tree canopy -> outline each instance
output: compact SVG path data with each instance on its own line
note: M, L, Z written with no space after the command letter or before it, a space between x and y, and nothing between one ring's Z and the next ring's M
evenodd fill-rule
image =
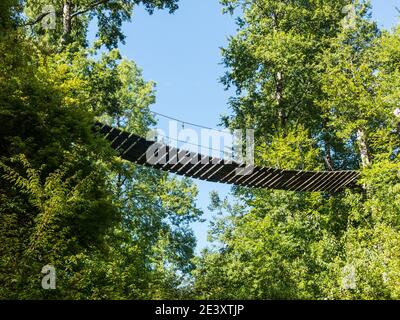
M65 5L71 5L73 20L67 38L58 20L55 30L43 30L37 18L46 1L9 1L3 4L0 46L0 81L2 86L0 115L2 124L0 138L1 151L0 158L0 234L0 297L23 299L43 298L74 299L121 299L176 298L182 295L185 289L181 284L192 270L195 239L189 223L200 219L201 212L194 203L197 188L187 179L179 180L157 171L139 167L121 160L103 139L95 135L92 129L95 119L110 122L140 134L145 133L154 121L148 109L155 100L154 83L145 81L136 63L121 58L116 41L122 40L121 24L131 16L134 5L143 3L150 12L157 8L177 9L175 1L100 1L96 2L56 1L52 3L58 12ZM48 291L43 290L40 284L42 266L46 265L53 265L57 271L57 289ZM99 56L97 43L91 47L86 41L87 23L96 17L98 23L98 40L107 47Z
M233 204L214 195L213 209L225 213L215 220L209 236L215 241L215 247L204 251L197 261L195 290L200 297L210 299L399 299L399 293L399 219L399 138L397 126L399 120L393 113L399 106L399 26L391 31L379 30L371 18L371 7L368 1L315 1L223 0L227 12L239 11L238 32L222 51L227 72L221 81L227 86L236 88L236 95L230 99L232 115L223 119L228 127L254 128L256 132L257 164L275 167L317 170L362 170L362 193L349 191L334 195L319 193L301 193L235 188L233 194L237 202Z
M191 224L202 219L202 211L196 206L197 187L191 180L174 178L163 172L135 165L120 159L108 143L92 130L94 122L99 120L144 136L155 121L149 108L156 100L155 83L145 80L136 62L121 58L118 46L124 42L123 23L130 21L137 6L144 6L150 14L157 9L173 12L178 9L178 0L111 0L57 1L3 0L0 5L0 272L0 299L400 299L400 293L400 118L400 25L392 30L381 30L371 18L371 4L363 0L221 0L225 13L237 15L237 32L221 52L226 72L221 78L222 84L237 90L230 100L231 114L221 119L228 129L255 129L256 165L276 168L310 170L361 170L360 190L346 190L338 194L289 192L234 187L230 199L222 199L212 192L210 209L216 213L208 234L213 245L195 256L196 241ZM57 285L55 291L41 288L42 268L51 264L57 271ZM88 42L89 25L96 30L95 41Z

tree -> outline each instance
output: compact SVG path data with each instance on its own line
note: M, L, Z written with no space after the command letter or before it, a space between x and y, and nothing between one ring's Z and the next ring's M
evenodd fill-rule
M149 13L153 13L155 9L167 9L172 13L178 8L177 4L178 0L131 0L127 1L107 0L90 0L78 1L74 0L32 1L27 0L25 8L27 13L30 18L24 24L34 27L34 32L40 35L47 32L53 41L59 39L62 46L75 42L80 46L87 46L86 36L88 25L91 20L96 19L98 28L97 39L98 39L97 46L104 45L109 49L117 47L119 41L124 41L125 37L121 30L123 22L130 21L135 5L143 4ZM39 23L49 15L50 11L45 9L50 5L53 6L55 14L59 17L63 17L57 21L55 30L42 30Z
M224 119L227 125L234 128L244 126L255 129L260 143L268 143L277 136L285 137L292 128L303 127L308 129L308 134L320 143L328 169L334 169L340 162L341 146L333 150L337 142L327 132L327 120L315 102L316 98L323 94L319 77L321 71L319 61L320 57L329 44L330 39L339 32L341 22L345 15L342 9L349 1L273 1L222 1L228 10L241 6L244 16L238 19L239 33L230 40L229 47L223 50L224 62L228 70L222 81L227 86L234 85L237 90L237 97L230 99L234 115L229 119ZM332 159L335 155L339 160Z
M376 63L375 59L371 59L374 41L380 36L375 23L368 20L368 16L370 8L368 4L360 4L353 10L357 10L351 19L334 40L331 49L331 54L324 55L327 62L326 71L322 77L323 90L326 94L326 100L321 103L329 121L329 125L333 127L336 134L341 139L357 141L360 156L364 167L369 166L372 162L367 133L383 122L382 115L376 105L375 75Z
M399 271L399 259L397 253L399 235L398 222L398 135L394 130L397 125L393 112L398 106L399 38L398 29L391 33L379 31L370 19L370 7L367 1L350 2L310 1L223 1L229 11L241 5L242 15L238 20L239 32L230 41L228 48L222 51L228 71L222 82L237 87L237 94L231 101L233 115L225 120L229 127L251 127L257 129L256 163L281 168L321 170L324 163L326 169L362 169L362 192L346 191L335 195L320 193L310 194L235 188L233 193L239 206L234 206L224 201L214 201L214 208L225 213L214 222L210 235L217 245L213 249L204 251L197 261L195 289L202 298L233 299L397 299L399 288L395 280Z
M139 167L121 160L102 137L97 136L92 129L95 119L105 121L143 135L154 122L148 109L155 99L153 83L144 80L138 67L132 62L122 59L117 49L105 51L98 59L96 49L86 47L87 22L95 16L99 19L101 41L110 48L117 45L118 39L108 39L119 32L122 21L130 14L133 2L102 1L98 3L80 2L81 8L74 1L54 2L56 8L72 4L72 9L85 11L71 17L72 24L63 43L59 43L66 22L58 23L55 30L41 30L39 25L41 6L45 3L29 1L25 4L26 24L34 26L30 32L20 27L22 15L16 2L9 2L6 12L8 21L1 33L0 48L1 63L0 80L2 86L0 116L2 122L0 142L1 148L0 156L1 284L0 294L2 298L117 299L176 298L185 293L179 285L193 267L191 262L195 240L189 223L199 219L201 213L193 203L198 192L191 182L168 177L165 173ZM40 285L42 266L53 264L57 272L57 290L44 291ZM175 10L175 1L144 1L148 9L168 7ZM111 33L104 18L111 13Z

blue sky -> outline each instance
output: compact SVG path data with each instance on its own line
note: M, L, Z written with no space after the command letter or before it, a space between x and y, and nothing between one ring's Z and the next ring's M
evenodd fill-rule
M226 46L228 36L235 34L236 27L232 16L222 14L222 8L218 0L180 0L180 9L171 15L163 11L159 11L150 16L141 7L137 8L132 22L124 26L124 31L126 35L126 45L120 47L124 57L134 60L142 69L146 80L154 80L157 84L157 103L152 106L152 110L184 120L216 128L220 121L221 114L229 114L227 103L228 99L232 92L226 92L219 80L225 71L221 63L220 47ZM373 0L373 14L380 27L390 28L396 24L398 14L394 7L400 7L400 0ZM230 187L226 185L205 182L194 180L199 187L198 206L205 211L205 218L210 219L212 215L207 208L209 204L209 193L213 190L218 191L222 197L228 195ZM206 246L208 223L198 223L193 226L198 240L198 250Z

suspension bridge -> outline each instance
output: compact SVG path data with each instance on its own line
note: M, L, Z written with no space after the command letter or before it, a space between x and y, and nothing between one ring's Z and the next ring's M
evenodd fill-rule
M336 193L348 188L356 188L360 173L356 171L319 171L287 170L248 165L234 161L190 151L173 147L165 143L157 141L150 141L142 137L102 123L97 123L94 128L111 143L111 147L116 150L121 158L136 164L154 168L187 177L211 182L222 183L251 188L271 189L304 192L321 192ZM149 154L149 150L163 150L161 157L156 151Z

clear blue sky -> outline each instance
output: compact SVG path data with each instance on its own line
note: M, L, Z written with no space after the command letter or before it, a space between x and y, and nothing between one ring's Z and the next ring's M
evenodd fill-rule
M121 51L124 57L134 60L142 68L145 80L154 80L157 84L157 103L152 106L152 110L184 120L201 124L211 127L217 127L221 114L230 112L227 106L228 97L233 93L226 92L217 79L225 72L221 63L220 46L226 46L228 36L235 34L236 27L233 18L228 15L222 15L222 8L218 0L180 0L180 8L172 15L162 11L155 12L151 17L141 7L137 8L132 23L124 25L124 31L127 36L125 46L121 46ZM389 28L396 24L398 14L394 6L400 7L400 0L373 0L374 12L374 19L378 21L380 27ZM230 186L205 182L194 180L199 187L198 206L205 211L205 218L210 219L212 214L206 209L209 203L209 193L213 190L218 191L222 197L229 194ZM208 223L198 223L193 226L198 240L198 249L206 246Z

